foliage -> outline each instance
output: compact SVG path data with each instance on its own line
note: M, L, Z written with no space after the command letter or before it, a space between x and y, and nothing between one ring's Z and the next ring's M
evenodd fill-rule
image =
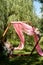
M40 29L43 34L43 17L40 21Z
M0 0L0 36L2 36L2 35L7 26L11 21L27 21L26 23L30 24L29 23L32 23L32 26L38 27L39 25L38 21L39 20L35 13L33 12L34 8L33 8L33 0ZM10 26L8 32L6 33L5 40L6 38L9 40L9 39L12 44L14 44L14 41L15 43L19 43L19 40L18 37L12 26ZM26 39L27 46L30 43L31 46L33 46L31 45L33 43L33 38L31 38L26 35L25 36L27 39ZM28 39L30 40L28 41ZM12 40L13 40L13 43ZM31 43L30 42L31 42ZM26 47L25 48L26 48Z
M26 22L27 23L29 24L29 23L32 23L33 26L38 27L41 30L41 32L43 32L43 19L40 20L36 15L35 12L33 12L34 8L33 8L33 0L0 0L0 38L2 35L8 24L8 23L10 23L11 21L19 21L20 20L20 21L28 21ZM41 57L39 55L35 53L32 56L27 56L25 57L25 56L22 57L22 56L18 56L18 57L14 58L13 59L11 58L11 61L10 62L8 57L2 56L2 57L0 56L1 58L0 58L0 63L1 63L1 65L14 65L15 64L15 65L28 65L29 64L29 65L41 65L42 64L43 65L43 58ZM19 44L19 40L17 35L16 33L12 26L10 26L8 32L7 32L6 37L14 45L15 44L17 46ZM24 50L22 50L19 52L19 51L17 52L16 50L14 53L16 52L16 53L26 53L27 52L27 53L30 53L33 47L33 43L35 43L33 42L34 40L33 40L33 37L30 37L24 34L25 35L25 39L27 40L25 42L26 44L25 44L25 47ZM42 43L43 38L41 39L41 43ZM36 59L34 60L34 59ZM41 1L41 0L40 1ZM16 43L16 44L15 43ZM19 62L18 62L19 61Z
M37 23L38 19L35 15L35 13L33 13L33 1L31 0L0 0L0 33L1 31L0 35L2 35L2 34L6 28L8 23L12 21L20 21L18 20L23 21L31 22L32 20L32 24L36 26L38 25L34 24L34 22ZM10 29L9 32L6 37L11 33L13 33L11 31L14 29ZM37 19L36 20L36 18L37 18ZM11 35L12 35L13 34L11 34ZM10 37L10 36L9 35L9 37Z
M43 0L36 0L34 1L39 1L39 2L43 3Z

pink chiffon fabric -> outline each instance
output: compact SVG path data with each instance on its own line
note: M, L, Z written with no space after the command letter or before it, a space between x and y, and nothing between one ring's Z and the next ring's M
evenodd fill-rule
M20 43L17 48L16 46L14 49L15 50L22 50L24 48L25 40L23 33L23 32L26 33L26 34L34 37L35 44L36 44L39 38L38 37L36 34L39 32L35 30L37 29L27 24L20 21L18 22L11 22L11 23L13 26L20 39ZM36 49L39 55L43 56L43 53L40 47L40 46L39 42L36 47Z

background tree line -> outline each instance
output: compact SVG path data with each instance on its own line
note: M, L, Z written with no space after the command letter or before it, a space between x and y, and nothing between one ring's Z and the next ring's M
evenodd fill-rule
M28 21L26 22L27 23L29 24L29 23L32 23L33 26L38 27L43 32L43 26L42 23L43 23L43 18L42 19L39 19L34 11L34 6L33 5L34 0L0 0L0 38L2 35L8 24L8 23L10 23L11 21ZM15 38L18 39L17 35L16 34L12 26L9 28L9 30L6 35L5 38L7 38L7 39L15 39ZM43 11L43 8L41 8L41 13ZM41 1L41 0L40 0ZM43 1L43 0L42 1ZM41 2L42 3L42 2ZM42 6L43 7L43 6Z

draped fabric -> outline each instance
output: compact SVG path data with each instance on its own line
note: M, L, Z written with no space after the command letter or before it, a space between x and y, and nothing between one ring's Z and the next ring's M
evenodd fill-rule
M20 50L24 48L25 40L23 33L23 32L26 33L26 34L34 37L35 45L39 39L40 38L36 35L39 34L39 31L35 28L25 23L21 22L11 22L11 23L13 26L20 39L20 43L17 48L16 46L14 49L15 50ZM36 49L39 55L43 56L43 53L40 47L40 46L39 42L36 47Z

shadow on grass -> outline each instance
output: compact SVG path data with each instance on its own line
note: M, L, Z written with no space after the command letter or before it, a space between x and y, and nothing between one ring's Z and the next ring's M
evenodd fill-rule
M5 56L1 56L0 59L0 65L43 65L43 57L41 57L37 54L36 53L31 56L17 56L13 58L9 59L9 58Z

